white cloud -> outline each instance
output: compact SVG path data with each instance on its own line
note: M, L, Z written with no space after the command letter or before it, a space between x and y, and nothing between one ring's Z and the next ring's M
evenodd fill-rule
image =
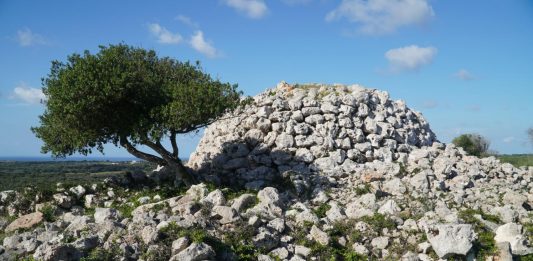
M392 72L409 71L415 71L424 65L431 63L433 59L437 52L437 49L433 47L420 47L416 45L412 45L404 47L389 50L385 53L385 57L389 62L390 69Z
M156 23L153 23L148 25L149 27L149 31L156 37L158 42L164 44L178 44L182 42L183 38L179 33L173 33Z
M453 75L457 78L466 81L473 80L474 78L471 73L464 69L462 69Z
M439 103L437 101L433 100L428 100L424 101L422 106L425 108L430 109L432 109L438 107Z
M512 143L515 139L515 137L511 136L507 137L506 136L503 140L504 143Z
M12 99L16 99L28 104L38 104L46 100L46 98L41 89L37 88L32 88L27 86L23 83L13 89L13 93L11 97Z
M209 42L204 39L204 36L202 31L198 30L191 36L190 43L191 47L197 51L205 55L210 58L214 58L220 55L219 54L219 53L213 45Z
M267 14L268 8L264 1L265 0L223 0L226 5L231 7L242 13L243 13L250 18L257 19L261 18Z
M282 0L282 2L288 5L301 5L310 3L313 0Z
M26 47L36 45L43 45L47 43L43 36L40 35L32 32L29 28L25 28L17 31L17 35L16 39L20 46Z
M331 21L345 18L350 22L359 24L358 31L365 34L384 34L394 32L398 28L416 24L422 24L426 22L435 15L427 0L343 0L341 4L335 9L327 14L326 21Z
M198 28L199 26L199 24L192 20L190 17L183 15L182 16L181 14L176 17L177 20L186 25L193 28Z

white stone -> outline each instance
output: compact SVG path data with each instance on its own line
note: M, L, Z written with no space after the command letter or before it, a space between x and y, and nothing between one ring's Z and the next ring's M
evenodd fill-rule
M446 258L454 254L465 255L469 252L472 247L472 243L475 239L475 235L472 229L472 225L468 224L445 224L441 225L436 225L434 229L426 234L433 249L440 258Z

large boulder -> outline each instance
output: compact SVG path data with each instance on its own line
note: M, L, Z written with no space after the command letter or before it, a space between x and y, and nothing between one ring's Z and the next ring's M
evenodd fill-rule
M465 256L471 249L473 245L472 244L475 238L475 234L470 224L442 224L440 225L436 225L434 229L429 232L427 236L435 253L441 258L447 258L453 255L461 255Z
M35 212L20 217L15 220L8 225L5 229L5 232L10 232L14 231L18 229L23 229L30 228L42 222L43 218L43 214L40 212Z

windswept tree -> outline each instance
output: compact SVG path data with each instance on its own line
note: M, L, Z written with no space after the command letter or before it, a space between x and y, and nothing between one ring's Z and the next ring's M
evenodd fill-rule
M459 147L462 147L468 154L476 156L480 156L485 155L488 151L490 144L489 140L482 136L478 134L464 134L452 139L452 143Z
M167 57L158 57L154 51L121 44L118 45L100 46L99 53L91 54L88 50L81 54L71 54L65 62L53 61L49 75L43 79L43 91L46 97L44 114L40 116L40 126L31 128L36 136L44 141L42 153L51 153L53 157L64 157L77 153L88 155L95 150L104 153L104 144L112 144L123 147L131 154L138 158L174 169L178 178L187 184L195 182L196 178L187 171L179 156L179 149L176 139L177 135L196 131L215 121L225 112L233 109L241 104L241 92L237 91L237 86L214 79L202 71L198 63L183 62ZM170 139L171 150L162 145L164 139ZM140 144L150 148L153 152L144 152L139 149Z

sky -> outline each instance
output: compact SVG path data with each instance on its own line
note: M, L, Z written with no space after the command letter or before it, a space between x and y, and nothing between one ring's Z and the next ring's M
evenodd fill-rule
M154 50L161 56L169 56L182 61L200 61L204 70L224 82L236 83L246 95L255 95L283 80L292 83L329 83L360 84L364 86L388 91L393 99L404 99L410 108L422 112L440 141L446 142L463 133L478 133L491 140L491 149L501 153L533 153L533 144L528 143L526 129L533 126L533 1L522 0L288 0L118 1L81 1L59 0L54 1L0 0L0 138L0 156L39 156L42 143L30 131L31 126L39 126L39 117L44 110L41 79L49 73L52 60L64 61L68 55L89 50L94 53L100 45L123 43ZM202 132L183 136L178 139L184 159L194 150L201 136ZM129 156L124 150L108 145L105 156Z

